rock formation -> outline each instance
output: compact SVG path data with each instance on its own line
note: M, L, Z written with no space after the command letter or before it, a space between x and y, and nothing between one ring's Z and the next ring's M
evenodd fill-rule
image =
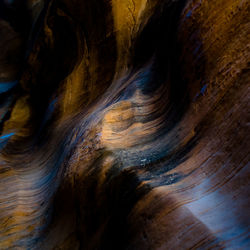
M0 249L116 249L142 250L163 249L248 249L250 245L249 218L250 205L249 190L250 173L249 162L249 113L250 3L246 0L27 0L0 0L0 231Z

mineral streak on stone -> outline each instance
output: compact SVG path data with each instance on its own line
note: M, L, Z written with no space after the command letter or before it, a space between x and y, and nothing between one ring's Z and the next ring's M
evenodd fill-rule
M0 1L0 237L0 249L137 249L250 249L250 226L249 108L250 2L246 0L46 0L9 1Z

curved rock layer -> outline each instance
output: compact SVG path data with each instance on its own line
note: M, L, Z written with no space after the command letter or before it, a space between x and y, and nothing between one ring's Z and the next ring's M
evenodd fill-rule
M225 249L248 249L250 244L249 221L250 202L249 197L249 114L250 3L246 0L57 0L45 0L9 1L0 1L0 119L0 249Z

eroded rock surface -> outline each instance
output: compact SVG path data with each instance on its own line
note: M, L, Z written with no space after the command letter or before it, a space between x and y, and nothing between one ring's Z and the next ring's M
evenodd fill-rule
M249 111L250 5L248 0L83 0L48 0L10 1L0 1L0 150L0 249L225 249L248 249L250 244L249 221L250 202L249 197Z

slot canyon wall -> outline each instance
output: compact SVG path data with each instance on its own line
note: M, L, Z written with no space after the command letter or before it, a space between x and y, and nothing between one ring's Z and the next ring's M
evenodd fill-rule
M0 249L127 249L131 250L172 249L250 249L250 219L249 116L250 2L245 0L13 0L0 0L0 229Z

